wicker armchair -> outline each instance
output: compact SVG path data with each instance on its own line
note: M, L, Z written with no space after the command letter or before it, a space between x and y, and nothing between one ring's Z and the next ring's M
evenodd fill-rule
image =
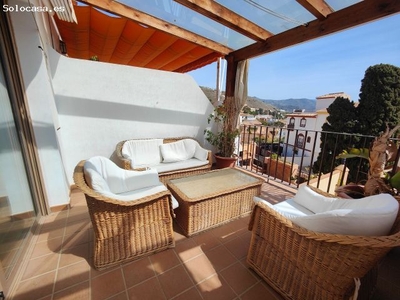
M94 232L94 267L99 270L147 255L167 249L175 246L173 229L172 224L172 217L173 213L170 192L160 183L161 187L156 187L156 193L143 196L146 192L141 191L141 199L129 200L129 197L136 198L131 196L122 196L123 200L115 199L110 196L99 193L90 187L85 179L84 168L85 161L81 161L75 168L73 177L76 185L85 195Z
M311 231L296 225L264 203L260 202L254 206L249 225L252 235L247 260L249 266L286 299L348 299L355 294L366 296L373 292L376 281L378 263L393 247L400 246L400 239L399 212L390 234L386 236L360 236L329 234ZM360 284L361 277L361 287L356 289L356 284Z

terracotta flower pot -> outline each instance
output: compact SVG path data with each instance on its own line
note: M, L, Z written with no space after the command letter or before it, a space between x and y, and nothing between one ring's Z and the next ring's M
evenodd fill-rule
M237 158L235 157L225 157L219 156L216 154L214 154L215 159L216 163L216 168L219 169L231 167L234 167L237 160Z

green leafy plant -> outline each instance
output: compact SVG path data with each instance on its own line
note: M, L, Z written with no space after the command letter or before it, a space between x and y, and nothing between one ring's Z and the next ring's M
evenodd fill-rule
M224 105L219 105L221 106L216 107L213 113L209 115L208 120L208 124L210 124L212 120L216 124L218 128L217 133L209 129L205 129L204 132L206 141L217 148L217 152L216 155L224 157L233 157L235 149L235 141L236 137L238 137L240 133L239 129L229 130L226 122L228 116Z

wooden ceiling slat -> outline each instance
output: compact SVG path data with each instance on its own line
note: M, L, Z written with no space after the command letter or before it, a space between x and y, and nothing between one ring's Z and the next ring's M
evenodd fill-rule
M229 56L233 57L235 61L238 61L252 58L301 43L315 39L378 19L396 13L400 11L400 0L365 0L346 8L330 14L328 18L324 20L315 20L309 23L308 26L299 26L268 38L266 41L253 44L233 52Z
M320 20L324 20L328 15L334 12L334 10L323 0L296 0L297 2L305 8L318 19Z
M198 35L172 24L137 10L133 8L112 0L78 0L81 2L104 10L127 18L146 25L161 31L189 41L225 55L233 51L230 48Z
M174 0L174 1L195 11L211 19L256 41L263 41L274 34L257 25L246 19L240 15L232 11L221 5L213 0Z

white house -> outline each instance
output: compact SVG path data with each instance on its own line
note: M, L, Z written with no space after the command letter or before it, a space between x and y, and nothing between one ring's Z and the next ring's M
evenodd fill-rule
M342 97L350 99L350 96L343 92L339 92L335 93L331 93L316 97L316 112L305 112L304 109L294 110L293 112L286 115L287 128L289 129L287 138L288 144L298 149L304 149L305 153L303 161L303 165L312 165L311 158L308 154L315 148L315 154L313 158L315 161L320 151L319 145L320 135L317 133L322 130L322 126L326 121L328 114L327 109L334 101L338 97ZM297 154L301 156L301 153Z

